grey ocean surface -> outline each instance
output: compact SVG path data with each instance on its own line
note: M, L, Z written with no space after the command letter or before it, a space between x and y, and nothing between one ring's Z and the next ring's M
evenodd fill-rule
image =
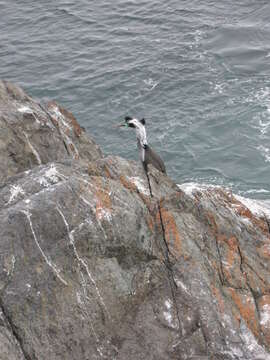
M112 154L138 160L135 137L131 129L120 130L113 127L127 115L146 118L149 143L157 150L166 163L168 173L177 183L192 182L223 185L231 188L236 193L253 198L270 199L270 20L270 2L258 0L222 1L176 0L129 0L100 1L78 0L74 1L62 0L33 1L27 0L0 0L0 77L18 83L31 95L44 101L53 98L72 111L78 120L91 134L106 154Z

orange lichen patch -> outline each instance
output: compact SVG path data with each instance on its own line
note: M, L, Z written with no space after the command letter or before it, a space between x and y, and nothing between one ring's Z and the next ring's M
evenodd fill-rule
M236 238L236 237L232 236L234 237L229 238L226 242L229 248L227 252L226 261L227 265L232 267L236 260L237 260L238 263L239 261L238 242Z
M261 329L267 344L270 345L270 295L265 295L261 297L258 302L258 306L260 313L260 321Z
M248 327L252 332L257 339L260 335L260 331L256 312L256 306L254 302L253 297L250 295L244 294L240 294L233 288L228 288L228 290L230 294L233 301L238 309L241 316L245 321Z
M133 191L138 192L136 185L132 182L128 180L122 175L120 177L120 181L123 186L130 191Z
M219 289L212 284L211 287L212 292L215 298L217 299L219 311L223 314L225 309L225 306L223 298Z
M169 248L172 247L173 252L175 253L179 256L183 255L182 252L182 247L180 235L178 231L178 230L174 217L169 211L162 207L160 207L160 211L162 219L162 221L165 233L165 237L168 244ZM160 215L158 211L157 216L157 223L161 222L160 221Z

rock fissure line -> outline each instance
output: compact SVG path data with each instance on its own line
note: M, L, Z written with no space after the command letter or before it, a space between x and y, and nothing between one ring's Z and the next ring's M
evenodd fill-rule
M183 332L182 330L179 312L176 299L176 295L177 285L173 275L172 266L169 256L170 252L166 238L165 228L164 226L160 204L159 200L158 202L158 209L160 218L160 222L162 231L162 237L164 242L165 248L165 252L164 250L165 256L164 263L166 267L168 273L168 277L172 296L172 298L176 312L176 314L178 322L179 331L183 337Z
M24 360L37 360L36 356L31 354L31 357L28 353L24 347L23 341L19 333L13 323L10 317L5 310L5 308L3 304L2 298L0 296L0 310L1 310L5 320L12 334L16 340L20 348L24 358L26 359Z
M238 243L237 247L240 259L240 270L244 277L248 288L253 299L258 319L258 326L261 334L262 329L261 331L260 317L260 313L256 295L249 282L248 276L246 272L244 271L243 266L245 262L244 263L244 258L241 251L239 244Z
M164 256L164 264L167 270L168 274L168 278L170 286L173 303L175 308L178 325L179 331L183 337L183 333L180 318L179 312L176 299L176 293L177 285L173 275L172 266L169 256L170 252L166 237L164 222L163 222L161 209L160 202L161 201L157 200L158 210L159 214L162 233L162 236L165 247L164 251L161 249ZM148 182L149 190L151 198L154 198L152 191L150 180L148 175L146 171L146 174Z
M146 173L148 183L150 195L152 199L153 197L152 190L149 176L146 170L145 174Z
M219 259L220 267L220 271L218 272L220 280L222 285L225 285L225 278L226 280L224 272L222 259L221 255L220 250L217 239L215 239L217 251Z

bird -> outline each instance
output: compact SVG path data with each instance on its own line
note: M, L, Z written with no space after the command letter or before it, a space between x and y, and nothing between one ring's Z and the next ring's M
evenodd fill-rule
M137 146L139 150L140 154L140 158L144 169L147 175L148 173L148 164L153 166L162 173L166 174L166 169L165 165L163 161L157 153L148 145L145 126L146 122L144 118L140 120L133 118L129 116L125 116L125 123L119 126L125 126L135 128L137 141Z

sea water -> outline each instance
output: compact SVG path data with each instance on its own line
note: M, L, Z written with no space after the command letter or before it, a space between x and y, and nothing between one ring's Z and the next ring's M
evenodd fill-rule
M34 1L26 0L0 0L0 78L12 81L20 85L32 96L43 101L54 99L71 111L102 148L105 154L114 154L130 159L138 159L135 136L131 129L118 129L114 127L128 115L146 119L148 141L165 161L168 173L177 183L191 182L226 186L241 196L270 200L270 2L261 0L218 1L204 0L101 0L97 1L81 0Z

